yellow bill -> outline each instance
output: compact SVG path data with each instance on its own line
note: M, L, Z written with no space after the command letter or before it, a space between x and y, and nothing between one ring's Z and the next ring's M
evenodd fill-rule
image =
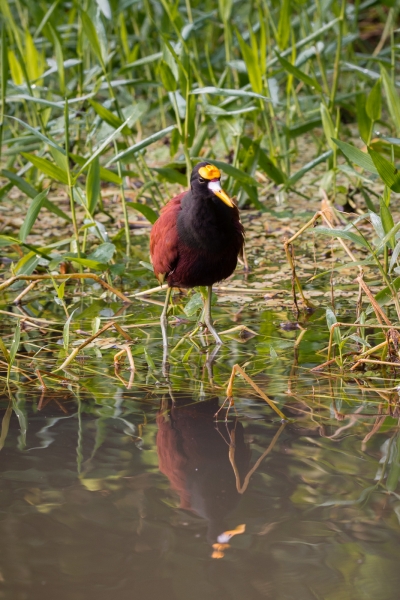
M232 208L234 207L234 205L232 201L226 192L222 189L219 181L210 181L208 184L208 188L219 198L228 206Z

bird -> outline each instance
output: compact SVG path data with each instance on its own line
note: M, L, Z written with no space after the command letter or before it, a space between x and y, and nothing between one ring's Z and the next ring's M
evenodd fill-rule
M214 327L211 315L211 301L213 284L229 277L236 268L238 256L243 253L244 243L244 229L239 216L239 211L235 203L221 187L221 170L208 162L200 162L192 170L190 181L190 189L174 197L161 209L159 217L152 227L150 238L150 254L154 272L161 285L167 282L168 286L164 306L161 317L161 325L164 349L168 347L167 326L168 309L172 288L191 288L199 286L208 287L203 316L208 330L214 338L217 345L221 345L222 341Z
M164 397L156 419L158 427L156 442L160 470L169 480L171 489L179 495L181 509L188 510L207 521L207 541L214 547L213 558L223 557L223 551L229 547L227 544L232 536L244 532L245 525L239 525L232 530L227 525L227 516L236 509L243 493L238 490L238 481L244 481L249 468L251 455L250 445L246 442L243 425L237 420L228 422L222 433L215 425L213 416L219 404L219 397L208 398L201 401L187 393L174 391ZM232 437L234 441L234 455L232 447Z

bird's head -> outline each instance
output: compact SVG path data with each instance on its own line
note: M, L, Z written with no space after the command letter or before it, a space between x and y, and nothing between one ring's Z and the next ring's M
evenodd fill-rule
M221 174L220 170L215 166L206 162L201 162L196 165L193 170L191 176L191 190L197 195L203 197L219 198L224 203L231 208L233 208L234 204L226 192L222 189L220 184Z

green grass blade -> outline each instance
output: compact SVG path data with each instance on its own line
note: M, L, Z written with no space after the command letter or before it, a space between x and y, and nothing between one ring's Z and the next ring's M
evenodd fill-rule
M29 153L22 152L21 154L25 158L46 175L55 180L68 185L68 176L67 172L52 163L48 160Z
M332 138L333 142L337 145L349 161L366 170L377 175L378 171L370 155L362 151L348 143Z
M136 153L164 137L176 128L176 125L171 125L141 141L127 149L117 154L117 155L107 162L106 167L110 166L109 165L119 161L125 161Z
M93 216L100 196L100 166L98 157L92 162L89 168L86 183L86 192L87 204L90 215Z
M25 242L27 237L31 230L33 226L44 203L45 198L49 190L46 189L35 197L32 202L28 209L26 216L22 225L20 229L19 235L19 239L23 242Z
M285 70L296 78L301 81L307 85L311 88L316 90L322 94L322 88L316 79L311 77L282 57L277 53L276 54L277 58L281 65Z
M154 224L158 218L159 215L152 209L148 206L147 205L133 202L126 202L126 205L131 208L135 210L141 214L152 224Z

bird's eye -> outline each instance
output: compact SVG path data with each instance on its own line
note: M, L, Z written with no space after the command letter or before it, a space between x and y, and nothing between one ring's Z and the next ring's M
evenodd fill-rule
M205 181L205 179L199 176L198 179L198 180L200 183L204 183Z

